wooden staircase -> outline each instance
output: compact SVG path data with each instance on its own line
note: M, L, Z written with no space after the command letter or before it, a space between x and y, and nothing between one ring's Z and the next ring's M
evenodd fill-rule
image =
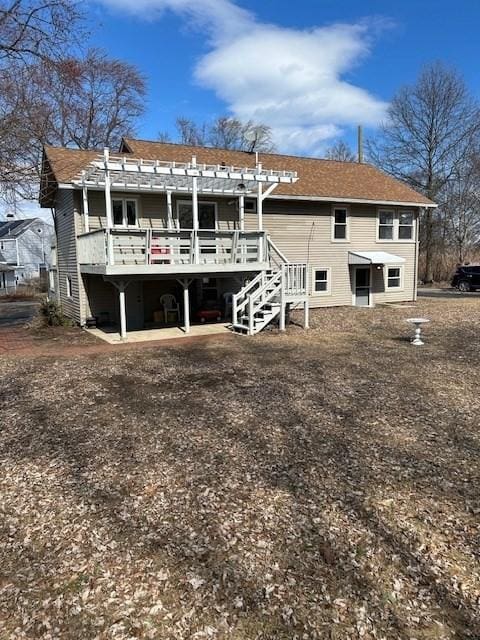
M246 335L255 335L271 322L278 317L280 330L285 330L285 313L287 304L303 304L305 321L303 326L308 327L308 269L306 264L282 262L280 267L261 272L243 287L241 291L232 297L232 323L233 329Z

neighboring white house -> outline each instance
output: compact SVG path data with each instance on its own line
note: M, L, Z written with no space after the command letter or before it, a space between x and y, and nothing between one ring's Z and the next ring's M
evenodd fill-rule
M51 242L54 232L53 226L40 218L18 220L8 220L0 222L0 294L10 293L15 290L17 284L39 277L41 267L46 267L50 264Z

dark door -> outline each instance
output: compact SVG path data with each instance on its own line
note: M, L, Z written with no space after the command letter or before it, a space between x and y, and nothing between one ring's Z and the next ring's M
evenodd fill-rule
M370 306L370 267L355 267L355 306L367 307Z

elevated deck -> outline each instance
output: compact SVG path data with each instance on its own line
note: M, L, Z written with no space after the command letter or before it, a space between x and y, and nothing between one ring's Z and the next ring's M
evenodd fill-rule
M148 229L100 229L78 236L78 258L81 272L87 273L116 276L182 275L214 273L233 273L263 270L269 268L268 243L266 233L261 231L158 230Z

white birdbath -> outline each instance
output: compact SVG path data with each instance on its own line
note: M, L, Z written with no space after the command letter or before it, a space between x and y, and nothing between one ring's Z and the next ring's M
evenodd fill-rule
M421 328L423 324L430 322L430 320L425 318L410 318L405 321L415 325L415 333L414 337L410 343L417 346L424 345L424 343L421 339Z

